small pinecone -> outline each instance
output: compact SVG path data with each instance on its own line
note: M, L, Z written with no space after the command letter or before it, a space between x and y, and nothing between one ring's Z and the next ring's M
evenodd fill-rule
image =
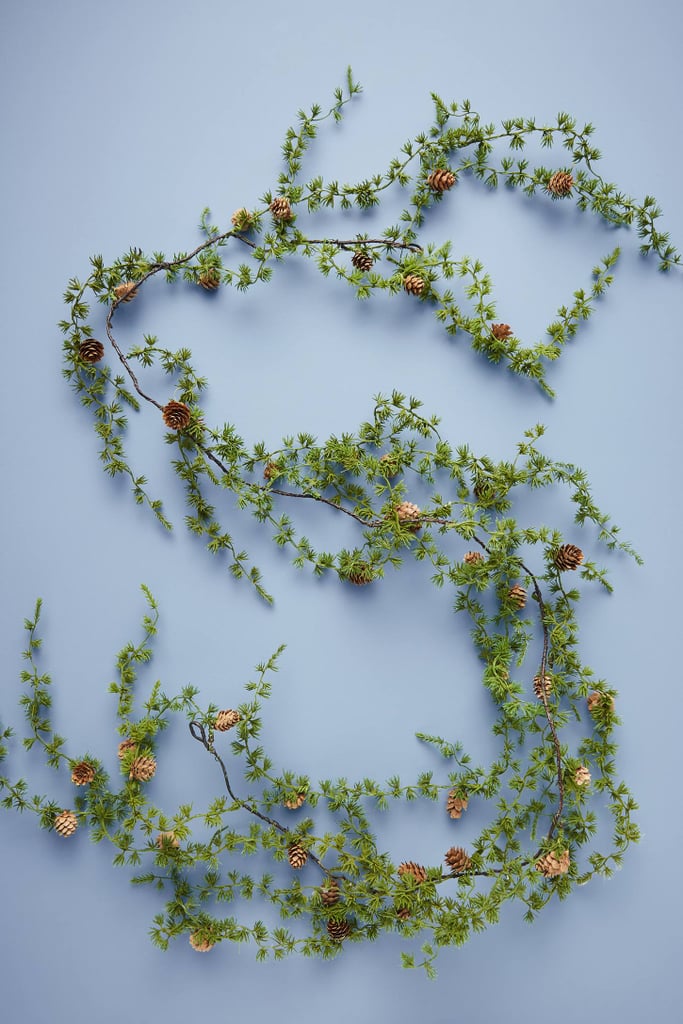
M124 282L115 287L114 292L119 301L130 302L135 297L136 291L136 284L133 282Z
M471 866L471 860L464 849L459 847L451 847L445 855L445 863L456 873L468 870Z
M216 267L210 267L202 271L197 280L199 285L206 290L216 290L219 286L221 281L220 273Z
M340 891L338 882L334 878L330 878L320 890L320 896L323 906L328 907L335 905L340 900Z
M88 338L79 345L79 356L85 362L93 364L98 362L104 357L104 347L102 343L94 338Z
M427 876L426 869L422 866L414 862L402 862L398 868L398 873L399 877L410 876L419 884L421 884L426 880Z
M405 500L396 507L396 514L400 524L415 532L421 528L421 509L416 505Z
M550 697L553 687L552 677L545 673L541 679L540 673L534 677L533 683L534 693L539 700L543 700L543 695L545 695L546 700Z
M419 275L413 274L408 274L403 281L404 288L408 293L419 296L424 290L425 286L425 282Z
M439 168L431 172L427 179L427 184L434 190L438 192L443 192L452 188L456 181L456 176L449 170Z
M574 180L571 174L565 171L556 171L550 178L546 187L548 192L554 197L565 197L570 195L574 184Z
M574 775L574 782L577 786L582 787L590 785L591 779L590 771L585 766L581 765L576 768Z
M118 746L118 758L123 759L127 753L137 748L137 743L131 739L127 739L120 742Z
M285 197L276 197L271 203L269 208L273 216L277 220L287 221L291 219L293 215L289 199Z
M189 937L189 942L193 949L199 952L209 952L214 946L215 944L206 939L201 938L197 933L191 933Z
M306 800L306 796L305 792L299 792L293 799L289 799L284 801L284 807L291 810L295 810L301 807Z
M493 324L491 328L491 332L496 340L502 341L510 338L513 334L512 328L507 323L501 323L497 324Z
M375 578L371 566L366 563L362 563L358 565L349 573L347 578L349 582L357 586L362 586L371 583Z
M331 940L340 942L347 938L351 932L351 926L347 919L341 920L327 920L327 930Z
M308 855L305 849L298 843L293 843L288 849L288 859L291 867L296 870L300 870L305 864L308 858Z
M281 468L274 462L269 460L264 466L263 475L266 480L276 479L281 474Z
M189 407L184 403L171 400L162 408L162 414L165 425L170 429L175 430L184 430L188 425L191 418L191 413Z
M368 271L374 266L374 258L368 253L360 251L357 251L353 254L351 262L355 268L361 271Z
M575 545L571 544L564 544L558 548L554 556L554 565L561 571L575 570L584 560L584 555L581 549Z
M238 711L227 709L219 712L216 717L214 723L214 728L218 731L227 731L235 726L239 722L241 717Z
M614 711L615 705L614 699L598 691L594 691L587 697L587 705L589 713L593 715L597 712L603 702L604 701L608 702L612 711Z
M162 831L156 837L156 845L161 850L167 850L171 848L177 848L180 846L180 842L173 831Z
M386 477L391 478L398 474L399 470L396 460L396 457L393 453L389 452L381 456L379 460L382 470L382 471Z
M468 802L467 798L462 798L456 795L455 790L448 791L449 792L446 804L446 808L449 814L452 819L459 819L468 806Z
M465 554L463 558L464 563L469 564L475 564L483 560L483 556L480 552L476 551L470 551Z
M516 584L508 591L508 597L517 608L521 610L525 607L527 596L526 590L518 584Z
M75 785L80 786L86 785L92 782L95 777L95 770L92 765L85 761L81 761L72 768L71 780Z
M143 755L134 759L130 767L129 775L129 779L134 779L141 782L148 782L155 774L157 765L155 758L149 755Z
M253 224L253 218L251 213L245 208L240 208L233 213L231 217L231 222L235 228L239 231L245 232L250 230Z
M406 920L410 919L411 915L410 911L407 907L403 907L396 910L396 915L400 920L405 922Z
M65 809L55 816L53 827L55 831L62 837L67 838L74 834L78 827L78 819L76 815L73 811Z
M551 852L541 857L535 864L535 868L547 878L552 878L568 872L571 863L568 849L559 854Z

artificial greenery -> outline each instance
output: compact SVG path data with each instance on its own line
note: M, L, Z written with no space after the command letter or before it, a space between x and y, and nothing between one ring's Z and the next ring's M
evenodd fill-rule
M346 92L339 90L327 115L315 106L285 135L283 172L256 208L235 210L230 231L201 220L206 241L171 258L134 249L108 265L96 255L88 279L69 281L64 335L65 376L93 417L105 472L129 477L136 502L147 504L165 527L172 528L160 500L148 494L146 478L130 465L124 447L128 410L157 409L186 498L186 526L267 600L272 600L260 572L234 539L223 491L267 528L278 546L291 549L294 566L337 575L344 586L380 586L409 556L424 564L433 584L450 592L454 610L467 615L495 713L492 727L500 752L490 766L474 766L456 738L416 733L444 759L441 771L422 773L415 782L332 779L315 782L304 774L278 769L266 752L264 712L280 650L262 665L235 708L204 707L193 685L169 698L156 682L145 701L136 692L137 669L151 658L158 606L147 588L142 641L125 645L116 662L121 780L106 771L110 754L67 753L65 740L51 728L49 679L37 665L39 606L29 621L22 703L30 730L23 743L42 747L52 767L68 770L79 791L70 809L30 791L25 780L0 779L5 806L36 812L42 826L68 839L81 827L115 847L115 864L141 867L133 881L162 889L167 903L150 932L159 946L185 933L199 951L226 940L255 943L259 959L291 952L331 957L348 942L376 939L383 930L427 938L420 957L404 953L406 967L420 962L431 975L439 947L460 943L495 920L506 900L519 901L529 921L554 895L563 898L579 883L610 874L639 833L631 815L636 805L615 767L616 691L582 662L577 607L583 583L611 588L598 549L619 549L640 560L595 502L584 472L543 452L541 425L528 431L510 460L498 462L448 442L417 399L396 392L376 397L370 417L357 430L320 441L304 432L249 447L232 424L207 425L200 406L206 382L195 369L189 349L169 350L151 335L125 352L114 333L114 319L156 273L210 290L229 284L242 290L269 279L273 264L295 254L312 257L324 275L334 271L363 299L380 289L429 304L450 333L469 333L474 349L549 390L544 363L556 359L611 279L618 249L595 268L589 293L579 289L548 330L548 340L527 348L497 316L489 276L476 258L451 259L451 245L419 244L429 208L443 201L464 175L575 203L617 225L636 224L644 253L654 251L665 271L681 259L656 224L660 212L650 196L639 205L596 175L591 124L580 130L566 113L551 126L516 117L497 127L483 123L468 103L445 105L436 95L434 124L406 145L385 171L352 185L298 180L303 154L325 116L340 120L344 106L360 90L349 72ZM191 737L217 761L217 792L202 811L185 805L168 812L153 805L154 775L168 754L158 737L174 715L187 716ZM453 818L453 846L424 867L409 858L396 865L376 840L375 820L393 801L431 800ZM402 218L378 237L313 238L298 225L299 216L327 207L361 211L378 204L388 188L409 192ZM326 506L355 523L358 539L351 548L319 552L297 528L296 511L303 499ZM517 497L544 488L565 488L576 513L572 534L518 520ZM271 902L285 921L280 928L220 915L220 903L239 899ZM535 138L543 147L564 146L568 165L536 168L515 153ZM488 824L466 850L458 840L458 820L475 801L489 808ZM104 361L105 345L94 337L92 296L106 307L103 326L118 369ZM141 378L157 364L172 380L173 394L153 395ZM267 853L274 869L260 876L243 868L243 857ZM252 261L233 266L223 261L226 246L246 246ZM464 277L467 310L441 282ZM610 814L612 843L597 845L596 832ZM335 822L327 832L315 823L319 807ZM0 758L8 756L11 729L4 729ZM589 558L575 542L585 532Z

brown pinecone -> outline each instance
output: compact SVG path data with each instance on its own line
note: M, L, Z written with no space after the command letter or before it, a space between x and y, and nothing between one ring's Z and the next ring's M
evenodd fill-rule
M93 338L88 338L79 345L79 356L85 362L93 364L98 362L104 357L104 347L101 342Z
M217 268L213 267L205 268L197 279L199 285L206 290L216 290L219 286L221 281L220 274Z
M72 767L71 780L75 785L80 786L86 785L92 782L95 777L95 770L91 764L83 760Z
M296 870L300 870L305 864L308 858L308 855L306 851L300 844L295 842L288 849L288 859L291 867Z
M180 843L173 830L169 831L161 831L156 837L156 845L161 850L167 850L171 848L179 848Z
M547 878L552 878L568 872L571 863L570 859L569 850L564 850L560 855L550 852L537 860L535 864L536 870L540 872Z
M483 560L483 556L480 552L476 551L470 551L465 554L463 558L464 563L469 564L475 564Z
M170 429L175 430L184 430L188 425L191 418L191 413L189 407L184 403L171 400L162 408L162 414L165 425Z
M391 478L397 475L399 471L397 463L397 458L394 453L389 452L381 456L379 460L382 470L382 471L386 477Z
M554 565L561 571L575 570L584 560L584 554L580 548L572 544L564 544L557 549L554 556Z
M227 731L235 726L241 719L239 712L231 709L227 709L219 712L214 721L214 728L218 731Z
M193 949L199 952L209 952L214 946L214 944L208 940L203 938L197 933L192 932L189 937L189 942Z
M545 695L546 700L550 697L553 687L552 677L548 674L544 674L542 679L540 673L534 677L533 683L534 693L539 700L542 700L543 695Z
M351 932L351 926L347 919L341 920L327 920L327 930L329 935L332 940L341 942L349 936Z
M118 300L124 302L130 302L135 297L136 291L136 284L133 282L124 282L115 287L114 292Z
M266 480L276 479L281 474L281 468L274 462L270 460L264 465L263 475Z
M360 563L348 574L347 578L349 582L357 586L362 586L371 583L375 578L373 571L370 565L366 563Z
M427 179L427 184L434 190L438 192L443 192L450 189L456 183L456 177L454 173L446 169L438 168L431 172Z
M598 691L594 691L587 697L587 705L589 713L593 715L599 708L603 701L609 702L611 710L614 711L615 707L614 699Z
M421 295L425 287L425 281L419 275L410 273L404 279L403 283L405 290L409 293L417 296Z
M410 911L407 907L403 907L396 910L396 915L401 921L405 921L410 919L411 915Z
M370 270L374 264L374 259L369 253L361 251L355 251L351 261L354 267L359 270L365 272Z
M340 890L338 882L334 878L330 878L319 891L323 906L328 907L335 905L340 900Z
M500 323L496 324L492 324L491 331L495 339L501 341L509 339L513 334L512 328L507 323Z
M574 184L574 180L571 174L565 171L556 171L550 178L546 187L548 192L554 197L565 197L570 195Z
M293 215L289 199L285 197L276 197L271 203L269 208L273 216L277 220L287 221L291 219Z
M250 230L253 224L253 215L245 208L240 208L233 213L231 217L231 222L238 231L246 232Z
M137 743L131 739L127 739L120 742L118 746L118 758L123 759L128 752L137 748Z
M409 876L419 884L421 884L426 880L427 876L426 869L422 866L414 862L402 862L398 868L398 873L399 877Z
M514 605L520 610L525 607L527 596L526 590L518 584L516 584L508 591L508 596Z
M396 507L396 514L400 524L414 532L418 531L421 526L421 509L416 505L408 501L404 501Z
M456 847L451 847L445 855L445 861L452 871L458 873L468 870L471 866L471 860L464 848Z
M305 802L306 796L305 792L299 792L293 799L289 799L284 801L284 805L286 809L294 810L300 808L303 804Z
M581 765L576 768L574 775L574 782L577 786L581 787L590 785L591 781L591 775L589 770L585 766Z
M74 834L78 827L78 819L76 815L73 811L65 809L56 815L53 825L55 831L62 837L67 838Z
M129 779L134 779L141 782L148 782L155 774L157 765L154 757L149 755L143 755L134 759L130 767L129 775Z
M457 796L455 790L451 789L449 792L446 804L446 808L449 814L452 819L459 819L461 816L463 811L467 809L468 805L468 799Z

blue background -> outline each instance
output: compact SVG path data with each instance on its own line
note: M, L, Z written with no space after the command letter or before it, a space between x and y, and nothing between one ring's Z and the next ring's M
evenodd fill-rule
M89 419L61 380L61 294L70 275L85 276L91 252L112 260L131 245L171 252L198 244L197 218L207 204L220 224L275 184L283 135L299 107L326 103L350 63L365 89L340 126L323 129L303 171L351 181L385 168L403 142L430 123L432 89L448 100L469 97L486 122L523 114L549 120L561 109L597 125L603 175L637 198L655 193L674 241L682 245L679 3L620 2L344 5L204 2L195 8L175 0L110 4L28 0L0 14L3 356L2 717L15 725L23 618L44 597L42 666L54 676L55 724L77 752L88 748L115 763L108 684L118 648L139 635L143 581L159 599L162 616L154 662L139 684L142 692L159 676L169 693L192 681L223 707L237 703L253 665L287 642L264 735L276 762L321 777L345 774L410 777L436 763L412 736L416 729L445 732L483 758L492 754L488 710L464 624L416 564L364 592L296 572L251 519L233 513L233 533L263 570L277 603L269 610L179 528L169 537L100 470ZM360 307L349 290L299 260L278 269L269 288L208 298L188 286L152 287L120 317L125 342L149 330L171 347L187 343L212 384L206 405L209 422L233 421L249 442L305 429L322 436L354 427L371 413L373 393L403 388L443 417L445 437L499 457L509 456L525 428L540 420L548 426L544 449L587 469L597 497L647 559L643 570L621 557L608 558L616 594L586 593L581 631L587 660L620 691L620 769L641 803L643 839L614 879L584 887L527 927L517 907L462 949L442 952L437 982L399 968L400 938L349 947L330 964L297 959L257 966L251 950L222 946L203 958L178 941L165 955L145 935L159 903L111 868L108 850L38 831L33 817L0 815L3 1019L31 1024L200 1016L339 1022L347 1019L538 1022L668 1020L676 1014L681 949L677 876L682 836L678 808L680 672L675 652L680 599L681 271L665 276L638 256L635 232L613 231L585 216L464 181L430 221L428 236L483 259L494 278L502 318L533 342L576 287L588 285L591 267L618 242L624 250L615 284L549 376L559 395L554 403L449 339L428 312L405 296ZM173 802L219 792L212 764L178 727L165 737L166 767L154 796ZM379 822L383 843L396 859L436 861L452 834L428 806ZM183 514L179 492L148 417L131 430L130 454L176 520ZM6 768L68 805L70 787L15 747ZM343 524L302 509L312 540L340 546L352 538ZM530 518L566 514L566 508L528 504ZM318 230L339 231L339 216L325 215ZM366 225L391 223L383 207Z

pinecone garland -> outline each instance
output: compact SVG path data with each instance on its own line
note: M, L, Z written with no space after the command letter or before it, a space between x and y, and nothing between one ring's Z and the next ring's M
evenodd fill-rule
M227 731L235 726L241 719L239 712L231 709L227 709L219 712L214 721L214 728L218 731Z
M554 556L554 565L561 571L575 570L584 560L584 554L580 548L572 544L564 544L557 549Z
M410 273L406 276L403 282L404 287L407 292L416 296L420 296L424 290L425 286L425 281L418 275Z
M539 700L543 700L543 694L547 700L550 696L552 691L553 685L552 677L545 673L542 678L540 674L539 674L534 677L533 683L534 693Z
M200 286L206 290L216 290L219 286L221 282L220 273L218 269L214 267L210 267L203 270L198 277L197 281Z
M91 764L85 761L82 761L73 766L71 774L71 780L75 785L80 786L86 785L92 782L95 777L95 770Z
M456 177L454 173L446 169L438 168L431 172L427 179L427 183L434 191L443 192L452 188L456 181Z
M63 838L67 838L74 834L78 827L78 820L76 815L72 810L65 809L55 816L53 827L55 831Z
M130 302L135 297L136 291L136 284L133 282L124 282L115 287L114 292L118 300L124 302Z
M589 770L585 766L581 765L576 768L574 775L574 782L577 786L582 787L590 785L591 781L591 775Z
M240 208L233 213L231 217L231 222L238 231L245 232L249 231L253 225L253 215L245 208Z
M496 340L502 341L508 339L513 335L513 331L509 324L503 323L499 323L497 324L493 324L491 328L491 332Z
M565 171L556 171L550 178L546 187L548 192L555 198L562 198L570 195L574 184L574 180L571 174Z
M169 831L163 831L158 834L155 841L157 846L160 850L167 850L171 848L179 848L180 843L173 830Z
M275 219L278 220L287 221L291 219L293 215L289 199L285 197L276 197L271 203L269 209Z
M445 855L445 861L452 871L456 873L462 872L468 870L471 866L471 860L464 848L456 847L451 847Z
M408 501L404 501L396 507L396 514L400 524L415 532L421 528L421 509L416 505Z
M79 345L79 356L85 362L92 364L99 362L104 357L104 347L101 342L93 338L88 338Z
M188 406L184 403L171 400L162 408L162 415L165 425L172 430L184 430L188 425L191 418L191 412Z
M133 779L140 782L148 782L155 774L157 765L155 758L149 755L144 755L135 758L131 764L129 772L129 779Z
M362 251L355 251L351 261L354 267L359 270L365 272L370 270L374 264L374 259L370 254Z
M305 801L307 795L303 792L299 792L294 798L290 799L284 801L284 807L291 810L295 810L301 807Z
M453 819L459 819L461 816L463 811L467 809L468 805L468 799L457 796L455 790L450 790L447 798L446 807L450 817Z
M298 843L294 843L288 847L288 859L291 867L296 870L300 870L305 864L308 858L308 855L305 849Z
M463 558L464 564L475 564L483 560L483 556L480 552L476 551L472 551L466 553Z
M197 933L192 932L189 937L189 942L193 949L199 952L208 952L214 947L214 943L202 937Z
M351 926L347 919L339 920L333 920L331 919L327 921L327 930L329 935L332 940L341 942L349 936L351 932Z
M520 610L524 608L526 604L527 594L525 589L518 584L516 584L508 591L508 596L512 603Z
M339 902L340 896L340 890L338 882L334 878L330 878L319 891L322 904L326 907L332 906Z
M419 884L421 884L426 880L427 876L426 869L422 866L414 862L404 862L399 865L397 872L400 877L409 876Z
M570 859L569 850L565 850L559 854L551 852L543 856L536 861L535 868L547 878L553 878L568 872L571 863Z

